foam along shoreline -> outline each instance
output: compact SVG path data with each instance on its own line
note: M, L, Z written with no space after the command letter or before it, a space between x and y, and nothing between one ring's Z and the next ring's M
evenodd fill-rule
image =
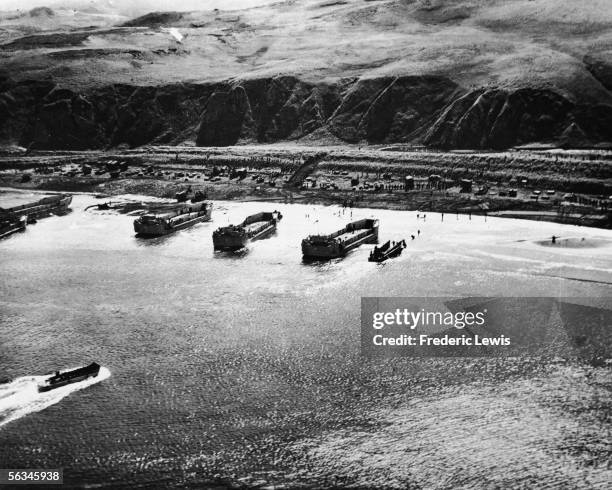
M608 247L612 246L612 240L598 238L576 237L559 237L555 236L554 242L552 238L548 240L541 240L534 242L537 244L544 247L575 248L595 248Z
M79 382L71 384L46 392L38 393L38 384L46 379L50 375L20 377L8 383L0 385L0 427L25 416L45 409L57 403L70 394L98 383L109 378L111 374L110 369L101 366L98 376Z

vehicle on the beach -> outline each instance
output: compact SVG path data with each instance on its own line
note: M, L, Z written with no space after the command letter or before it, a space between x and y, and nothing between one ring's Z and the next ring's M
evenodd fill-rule
M213 245L215 250L232 251L238 250L244 248L249 241L260 239L270 235L276 228L277 224L282 218L281 212L276 211L271 212L260 212L247 217L243 222L238 225L231 225L219 228L213 232Z
M89 365L72 370L60 371L56 371L54 374L38 384L38 392L45 392L90 378L98 376L100 368L101 366L94 362Z
M485 195L487 194L489 190L489 186L488 185L484 185L474 192L475 195Z
M566 193L565 195L564 193L563 199L568 202L577 202L578 200L578 198L576 194L572 193Z
M153 214L146 214L137 218L134 222L134 230L138 236L147 237L152 237L165 235L191 226L197 223L211 220L213 203L205 202L180 205L181 207Z
M191 199L191 202L194 203L203 201L207 199L207 195L205 192L198 190L197 189Z
M371 262L384 262L385 260L399 256L406 247L406 242L402 239L401 241L395 242L388 241L379 247L374 247L369 256L368 261Z
M328 235L312 235L302 240L302 254L305 259L328 259L345 256L350 251L365 243L378 243L378 236L379 220L368 218L352 222L343 228L335 232Z

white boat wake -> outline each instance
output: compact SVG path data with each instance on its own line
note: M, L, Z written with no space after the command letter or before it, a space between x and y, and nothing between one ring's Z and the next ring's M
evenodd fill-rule
M69 394L87 387L109 378L111 374L107 368L101 367L98 375L76 383L71 384L43 393L38 393L37 384L49 376L31 376L18 378L8 383L0 385L0 427L10 422L18 419L30 413L37 412L57 403Z

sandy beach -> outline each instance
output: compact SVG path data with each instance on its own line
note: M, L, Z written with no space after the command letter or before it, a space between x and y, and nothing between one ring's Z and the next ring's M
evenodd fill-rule
M7 155L0 160L0 185L31 189L92 192L107 197L128 193L171 198L181 191L202 191L211 199L331 204L359 207L499 216L601 227L610 227L610 162L612 155L604 151L559 152L547 151L484 153L407 151L401 148L321 147L286 145L258 146L209 149L184 147L163 147L107 152L34 152L30 154ZM312 159L315 163L304 171L299 170ZM469 191L462 187L462 180L471 182ZM83 168L89 168L89 174L85 176Z

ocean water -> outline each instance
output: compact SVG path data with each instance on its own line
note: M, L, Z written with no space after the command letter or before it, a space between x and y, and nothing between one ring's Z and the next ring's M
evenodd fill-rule
M572 488L604 487L612 478L610 459L611 368L533 359L428 359L364 360L359 353L360 297L365 296L537 296L612 297L612 232L548 223L429 213L417 220L417 213L271 203L214 202L213 221L158 239L135 238L130 216L86 208L97 201L89 195L75 195L70 215L41 220L23 232L0 242L0 376L15 380L0 386L0 468L63 468L67 486L209 487L214 485L357 486L499 487L555 484ZM363 246L341 260L306 265L301 259L300 240L308 234L332 231L351 219L378 216L381 240L406 238L408 246L401 257L381 265L366 262L370 246ZM284 216L274 236L252 243L242 254L213 253L211 234L216 227L240 221L251 213L279 209ZM40 399L32 388L37 377L56 369L85 364L95 360L107 370L104 378ZM551 235L595 242L597 247L542 247Z

